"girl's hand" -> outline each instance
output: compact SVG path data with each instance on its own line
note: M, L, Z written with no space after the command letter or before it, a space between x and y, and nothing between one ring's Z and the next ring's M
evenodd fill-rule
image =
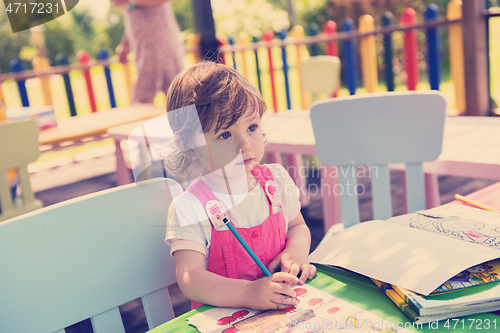
M121 45L121 44L116 47L116 53L118 56L120 63L128 63L127 56L129 52L128 44L124 45Z
M284 309L297 304L296 294L290 286L298 282L298 278L290 274L284 272L280 272L272 275L272 276L259 279L249 283L246 292L246 298L248 301L247 307L257 310Z
M278 255L270 264L268 268L271 272L273 272L281 270L281 272L286 272L294 276L299 277L298 284L300 285L304 284L306 280L311 279L315 276L316 272L316 267L310 264L307 257L293 252L301 252L299 251L294 251L290 248L286 248L283 252Z

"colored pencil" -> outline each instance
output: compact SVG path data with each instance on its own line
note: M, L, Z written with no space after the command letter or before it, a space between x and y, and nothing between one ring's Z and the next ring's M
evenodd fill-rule
M271 274L261 261L252 250L245 241L227 218L224 218L224 222L229 229L248 253L259 267L264 273L267 276L271 276Z
M500 213L500 211L475 201L462 196L456 193L455 198L469 204L485 210L494 212L499 213Z

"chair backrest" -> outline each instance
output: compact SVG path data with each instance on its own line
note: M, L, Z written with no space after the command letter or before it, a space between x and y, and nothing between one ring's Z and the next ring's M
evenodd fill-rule
M165 179L159 178L115 188L73 199L20 216L0 224L0 332L64 332L64 328L90 317L95 332L125 332L118 306L141 297L147 320L150 329L172 319L174 315L166 286L176 282L174 263L169 253L169 247L164 242L167 213L171 198ZM168 186L180 186L169 179Z
M371 182L374 219L386 219L392 216L390 179L388 163L406 163L405 171L408 213L425 208L425 189L422 162L436 159L441 154L446 104L446 100L441 93L434 91L409 91L358 95L321 101L312 106L310 115L315 137L318 157L322 164L329 166L338 166L339 188L338 192L341 196L341 215L344 226L349 227L359 222L358 199L357 195L353 195L356 184L357 172L356 166L370 165L368 172L371 176Z
M329 98L337 89L339 84L341 67L339 57L323 55L321 56L313 56L301 63L302 69L302 83L303 89L309 92L311 96L311 102L314 102L322 98Z
M34 210L42 207L41 201L35 199L32 191L27 167L28 163L34 162L39 157L39 144L38 137L39 129L37 123L32 120L25 120L27 121L5 122L0 122L0 222L8 219ZM17 171L18 182L22 191L22 198L14 204L7 175L7 172L13 169Z

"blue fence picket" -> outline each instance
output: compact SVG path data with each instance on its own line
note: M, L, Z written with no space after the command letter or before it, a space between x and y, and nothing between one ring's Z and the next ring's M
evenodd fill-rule
M236 63L235 56L234 52L231 52L232 59L233 63L233 67L236 71L237 69ZM234 45L235 44L235 40L233 36L229 36L228 38L228 42L230 45Z
M110 101L111 108L115 108L116 106L116 101L115 99L113 86L111 78L111 74L109 66L104 66L104 71L106 79L108 90ZM105 60L109 59L109 52L105 49L99 49L97 53L97 59L100 60Z
M20 96L23 107L30 107L26 88L25 81L23 78L22 80L18 80L16 81L17 83ZM11 72L22 72L24 71L24 67L22 61L17 59L16 59L9 61L9 65Z
M255 56L256 72L258 84L258 87L261 94L262 94L262 90L260 73L259 62L258 51L256 48L254 51ZM252 39L254 43L258 42L258 38L255 36L253 36Z
M434 27L426 30L427 41L428 55L428 70L430 85L432 90L439 90L439 86L441 79L441 70L440 41L440 37L438 28ZM427 8L425 12L425 21L435 20L439 18L439 10L438 6L434 4L430 4Z
M307 30L308 36L315 36L318 34L319 30L319 25L315 23L311 23L308 27ZM320 54L319 49L319 45L317 44L311 44L313 45L309 45L309 52L311 56L317 56Z
M350 95L354 95L356 92L358 77L357 71L356 52L354 41L355 40L351 39L343 42L344 55L345 63L347 84L349 89ZM342 21L341 30L343 32L352 32L354 29L354 21L349 18Z
M392 33L384 35L383 42L385 52L384 53L385 77L386 85L388 91L394 91L394 77L392 61L393 57L392 44ZM382 17L382 27L390 27L393 23L393 14L389 12L385 12Z
M75 104L72 89L71 82L69 77L69 73L64 73L66 74L62 74L65 86L70 112L70 114L72 117L77 115L76 112ZM59 65L69 65L69 63L68 59L64 54L60 53L55 57L56 64Z

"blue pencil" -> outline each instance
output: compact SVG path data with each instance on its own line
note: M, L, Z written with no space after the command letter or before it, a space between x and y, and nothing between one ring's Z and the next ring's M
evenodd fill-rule
M229 229L237 239L251 257L264 273L267 276L271 276L271 274L268 269L267 269L256 255L241 236L227 218L224 218L223 222L226 224Z

